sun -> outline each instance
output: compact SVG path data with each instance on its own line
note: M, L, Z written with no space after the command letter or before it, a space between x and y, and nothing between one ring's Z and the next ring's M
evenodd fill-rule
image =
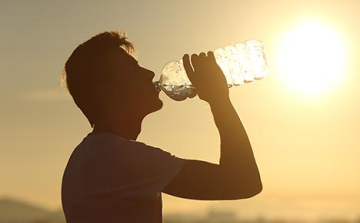
M288 83L289 87L298 92L310 96L314 96L319 95L331 89L334 85L340 81L345 71L345 61L346 63L344 42L340 37L335 30L318 20L312 19L303 22L286 34L280 42L277 61L277 66L283 79Z

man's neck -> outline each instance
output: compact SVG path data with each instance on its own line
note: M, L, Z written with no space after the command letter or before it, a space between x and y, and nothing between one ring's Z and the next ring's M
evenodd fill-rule
M141 131L141 127L142 119L137 119L133 120L130 118L131 119L113 120L103 120L94 125L94 127L92 133L107 132L111 133L130 140L136 140Z

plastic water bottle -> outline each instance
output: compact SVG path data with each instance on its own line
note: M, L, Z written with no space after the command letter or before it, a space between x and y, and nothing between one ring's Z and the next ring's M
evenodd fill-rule
M227 81L228 87L237 86L242 84L251 82L255 80L259 80L266 76L269 72L269 68L267 64L265 51L262 43L257 40L250 40L243 43L239 43L234 46L229 46L217 49L214 52L215 59L225 76ZM196 96L196 91L188 78L184 68L182 59L168 62L164 67L159 81L153 83L158 91L162 91L171 98L177 101L181 101Z

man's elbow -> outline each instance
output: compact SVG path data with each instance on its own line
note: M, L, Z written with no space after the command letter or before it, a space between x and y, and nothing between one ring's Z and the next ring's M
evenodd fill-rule
M249 197L247 198L253 197L262 192L263 188L262 183L261 182L257 183L252 189L250 189L249 193Z
M256 184L252 184L244 187L244 185L230 189L223 193L225 201L226 200L232 200L247 199L253 197L262 192L263 187L261 182L257 182Z
M258 182L255 184L250 185L250 187L244 190L244 192L242 196L243 197L238 199L245 199L253 197L260 193L261 193L262 189L263 189L262 184L261 182Z

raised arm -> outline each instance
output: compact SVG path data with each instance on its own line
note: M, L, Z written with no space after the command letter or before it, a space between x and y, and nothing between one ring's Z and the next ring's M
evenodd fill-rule
M203 52L198 56L193 54L191 58L193 68L191 67L188 54L183 57L184 65L187 74L190 80L195 87L198 94L199 98L209 103L214 119L216 125L219 131L221 142L221 156L219 165L195 160L186 160L184 165L178 174L165 188L163 192L176 196L190 199L209 200L228 200L248 198L260 193L262 189L262 185L259 173L249 140L243 125L232 104L229 97L229 93L225 77L221 70L216 63L213 52L209 52L207 56Z

